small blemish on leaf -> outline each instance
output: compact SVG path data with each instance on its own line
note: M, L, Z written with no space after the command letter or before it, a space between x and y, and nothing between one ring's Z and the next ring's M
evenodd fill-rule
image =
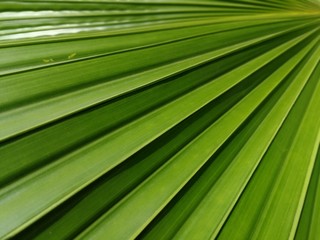
M49 59L43 59L43 62L46 63L54 62L55 61L51 58Z
M68 58L69 59L71 59L75 57L76 55L76 53L73 53L69 55Z

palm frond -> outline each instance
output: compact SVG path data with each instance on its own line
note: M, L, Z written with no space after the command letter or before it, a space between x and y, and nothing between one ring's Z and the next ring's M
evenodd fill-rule
M0 239L7 239L164 239L298 239L315 239L319 238L320 208L320 149L320 6L318 1L273 1L244 0L239 1L191 0L158 1L136 0L93 1L89 0L19 1L0 2L0 90L0 187Z

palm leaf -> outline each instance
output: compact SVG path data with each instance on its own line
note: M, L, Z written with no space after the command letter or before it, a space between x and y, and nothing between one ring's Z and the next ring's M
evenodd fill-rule
M319 1L268 1L246 0L225 2L211 0L103 1L30 1L5 1L1 4L0 59L0 142L0 238L29 239L294 239L317 239L319 233L320 209L319 205L320 83L320 56Z

